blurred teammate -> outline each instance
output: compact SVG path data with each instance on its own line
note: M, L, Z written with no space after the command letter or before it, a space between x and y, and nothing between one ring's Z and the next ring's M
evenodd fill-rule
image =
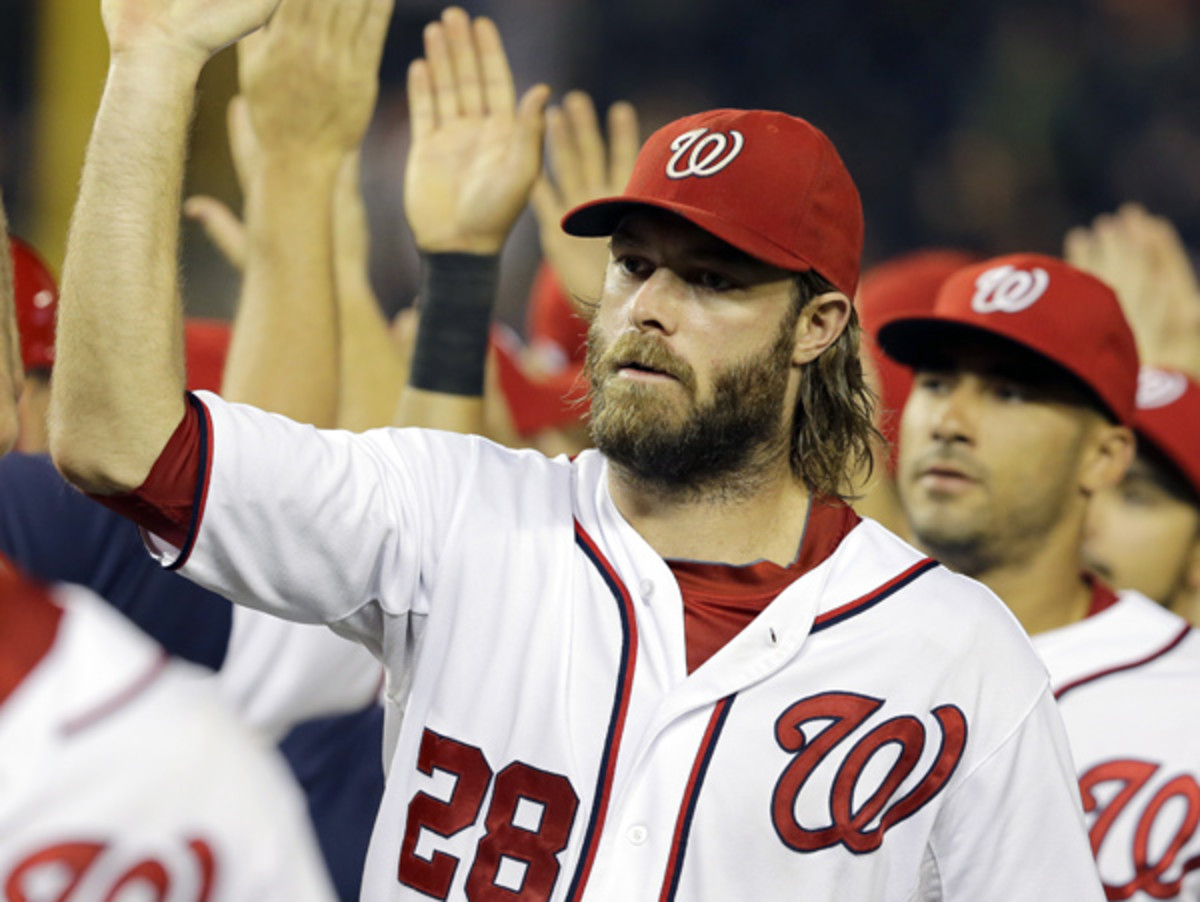
M898 486L916 541L950 567L987 583L1024 624L1046 664L1068 731L1099 871L1109 899L1200 899L1200 876L1193 867L1200 850L1200 709L1178 702L1200 691L1200 638L1187 623L1136 592L1115 593L1083 571L1082 543L1089 504L1120 482L1134 455L1133 422L1138 366L1134 337L1112 290L1098 280L1056 259L1023 253L965 267L945 281L932 310L890 321L878 333L884 351L917 371L901 424Z
M281 759L233 719L213 688L181 663L168 663L157 646L82 587L34 584L0 555L0 783L0 883L8 900L58 899L67 902L154 893L184 902L327 901L333 897L301 798ZM5 451L15 438L16 408L23 368L18 349L8 255L0 266L0 420ZM0 205L0 247L9 242Z
M1183 372L1145 367L1141 369L1134 425L1138 438L1138 455L1119 485L1096 494L1089 507L1084 551L1088 566L1110 584L1137 590L1195 624L1200 621L1200 386Z

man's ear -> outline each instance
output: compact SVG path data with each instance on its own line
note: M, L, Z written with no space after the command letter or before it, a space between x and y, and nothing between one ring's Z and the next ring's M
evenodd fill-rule
M1136 456L1136 443L1133 433L1128 427L1098 421L1093 427L1084 456L1080 474L1080 489L1089 497L1101 490L1118 485Z
M844 293L834 291L825 293L811 299L801 311L796 323L792 362L796 365L803 365L815 359L838 339L849 322L852 308L850 300Z

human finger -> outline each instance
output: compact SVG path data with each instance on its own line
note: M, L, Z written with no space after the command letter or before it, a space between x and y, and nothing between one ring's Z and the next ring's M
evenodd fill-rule
M450 58L454 71L457 93L457 101L460 111L464 116L475 117L482 115L484 108L484 92L474 38L474 31L469 16L460 7L450 7L443 13L442 21Z
M618 192L624 189L632 174L640 146L639 126L636 111L632 104L624 101L618 101L610 106L607 119L610 163L609 168L609 188Z
M183 206L183 212L186 217L200 224L206 235L221 254L234 268L240 271L244 269L246 260L246 242L244 225L228 206L213 197L198 195L187 199Z
M425 27L424 36L425 58L428 64L435 114L438 124L443 124L448 120L457 118L460 113L456 82L444 28L441 22L432 22Z
M546 112L547 142L555 181L564 199L569 202L573 202L586 194L579 154L574 142L574 138L562 108L558 106L552 106Z
M407 75L407 88L410 124L413 143L425 140L436 127L435 103L428 62L423 59L417 59L410 64Z
M511 115L516 102L512 72L499 30L491 19L484 17L474 19L473 28L487 110L493 115Z
M579 157L580 174L587 194L595 196L603 194L607 181L606 153L594 105L589 95L582 91L571 91L565 96L563 104Z

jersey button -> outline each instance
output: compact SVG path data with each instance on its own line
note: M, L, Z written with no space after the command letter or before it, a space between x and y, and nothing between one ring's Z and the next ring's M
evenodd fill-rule
M652 596L653 596L655 588L654 582L649 577L641 580L639 587L639 592L643 600L649 601Z
M630 827L627 833L627 839L632 845L639 846L643 845L646 841L648 837L648 830L643 824L637 824Z

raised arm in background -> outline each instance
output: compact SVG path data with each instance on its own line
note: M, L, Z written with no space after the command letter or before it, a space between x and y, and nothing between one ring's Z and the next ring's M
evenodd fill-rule
M338 395L335 425L355 431L392 424L407 372L407 358L400 352L369 280L369 236L360 182L359 155L356 149L341 163L333 203L333 249L336 292ZM235 213L216 198L194 195L185 202L184 213L199 222L212 242L235 269L243 273L248 252L245 226ZM245 186L259 166L259 151L242 97L231 100L228 122L230 146L240 185ZM250 384L239 388L240 400L258 404ZM328 331L306 337L306 341L335 341ZM252 352L265 342L255 341L241 345Z
M405 173L405 213L422 256L421 319L409 382L401 399L398 420L403 423L466 432L481 432L484 426L483 389L487 329L478 326L489 319L494 301L498 256L512 225L525 206L541 168L545 105L550 91L544 84L531 87L517 103L509 64L495 24L484 17L472 21L462 9L451 7L424 31L425 55L410 66L407 80L413 138Z
M15 444L19 430L18 413L18 403L23 387L23 372L16 322L13 295L13 276L6 216L2 197L0 197L0 456L6 454Z
M245 401L317 426L338 426L339 376L339 319L334 256L334 201L340 168L360 143L373 113L378 89L378 68L394 0L341 0L336 5L319 0L284 0L268 25L239 44L240 81L246 120L256 151L247 175L245 205L248 249L239 304L223 384L223 395L230 400Z
M581 238L568 235L561 227L561 220L568 211L585 202L622 193L631 175L640 146L638 121L635 108L627 102L619 101L610 106L607 116L608 143L606 148L592 98L582 91L572 91L565 96L561 105L547 110L548 164L532 195L532 207L538 223L540 242L545 259L558 276L572 302L593 302L599 297L609 256L607 240L602 238Z
M1070 229L1064 241L1064 259L1108 283L1114 289L1135 335L1142 364L1179 369L1200 380L1200 288L1193 265L1175 227L1165 218L1152 215L1139 205L1129 203L1112 213L1098 216L1091 225Z
M213 52L259 27L273 12L279 0L101 0L111 56L107 79L86 156L66 254L57 336L57 360L51 404L50 441L55 463L73 483L96 494L129 491L141 485L183 415L185 405L181 315L178 279L179 200L188 127L199 73Z

